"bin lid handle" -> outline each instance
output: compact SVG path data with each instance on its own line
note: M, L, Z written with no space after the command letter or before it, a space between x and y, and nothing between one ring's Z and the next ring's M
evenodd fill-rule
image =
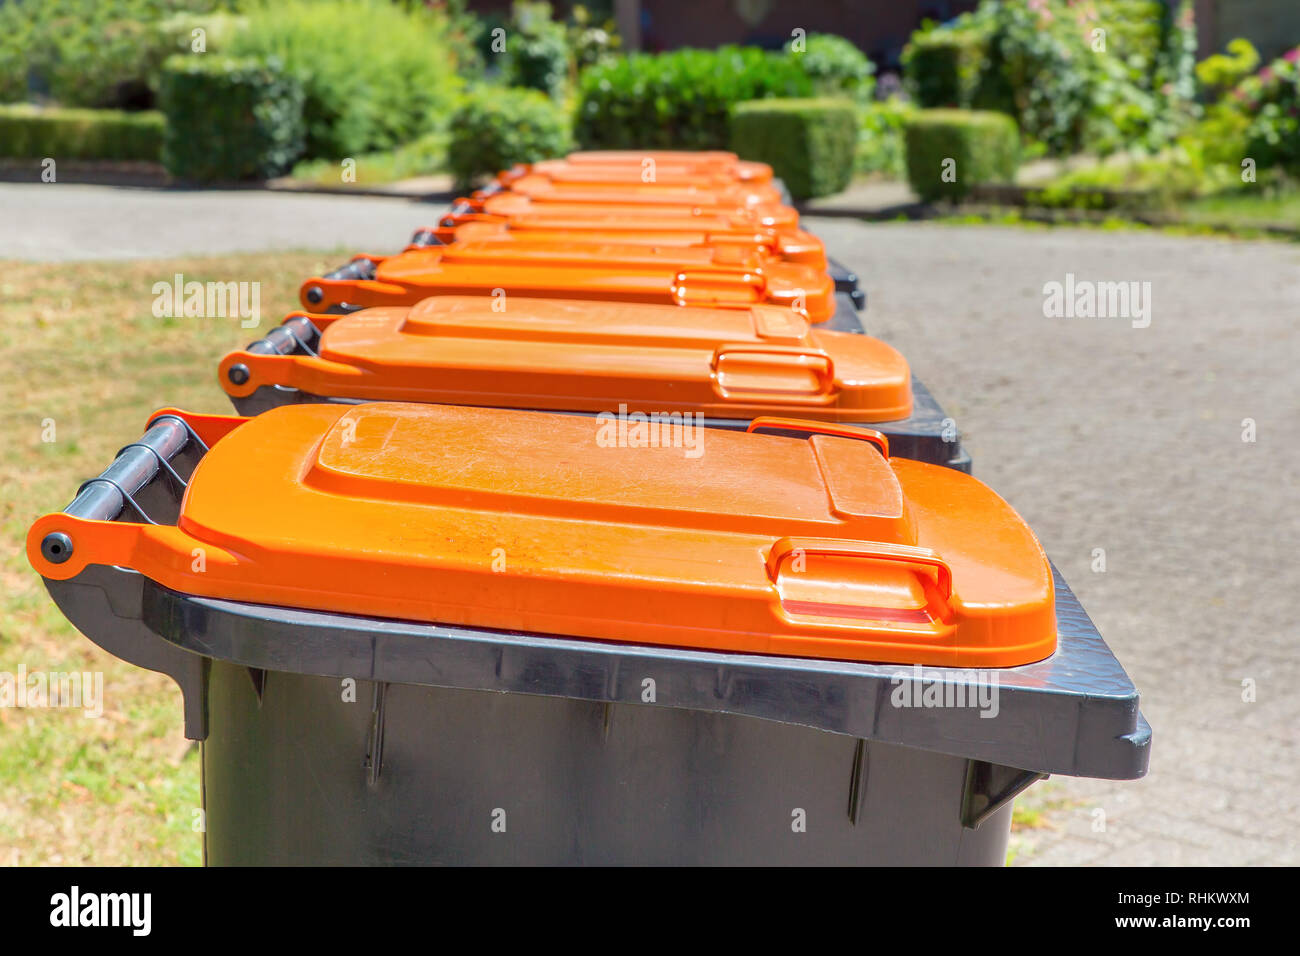
M876 446L885 459L890 458L888 437L875 429L828 422L823 422L767 416L753 418L746 430L750 433L766 430L801 433L806 436L823 435L868 441Z

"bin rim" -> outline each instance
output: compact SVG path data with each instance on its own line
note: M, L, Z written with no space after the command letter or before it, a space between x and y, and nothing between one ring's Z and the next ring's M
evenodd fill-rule
M1152 730L1140 711L1139 693L1056 568L1052 567L1058 628L1058 651L1039 663L979 672L967 668L879 664L665 647L441 625L276 607L182 594L129 569L92 564L68 581L45 580L46 587L69 619L97 643L128 661L172 675L185 691L188 737L205 736L203 661L217 659L255 669L431 687L563 697L600 703L659 706L753 717L1006 766L1032 773L1133 780L1146 774ZM1002 723L968 707L937 708L920 715L889 704L894 689L919 682L965 687L969 691L989 686L995 677ZM643 704L644 679L655 679L656 704Z

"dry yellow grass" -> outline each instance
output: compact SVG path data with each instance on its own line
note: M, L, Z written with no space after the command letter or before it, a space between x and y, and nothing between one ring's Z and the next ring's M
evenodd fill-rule
M197 749L182 738L179 691L166 677L124 665L77 634L52 604L23 552L26 530L36 516L65 506L80 482L100 471L119 447L137 437L149 413L162 405L229 414L231 408L215 381L216 362L225 351L257 337L297 306L296 289L303 278L337 264L336 257L311 252L115 263L37 265L0 262L0 405L6 418L0 464L0 672L103 671L105 714L97 720L67 709L0 707L0 864L198 864L202 846L191 822L199 801ZM261 282L262 329L242 329L234 318L155 318L152 285L178 274L196 280ZM53 421L55 441L43 441L43 430Z

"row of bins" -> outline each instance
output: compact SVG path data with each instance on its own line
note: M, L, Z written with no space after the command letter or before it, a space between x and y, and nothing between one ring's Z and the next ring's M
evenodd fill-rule
M970 471L956 428L896 349L863 330L864 291L801 224L769 167L725 153L578 153L505 171L390 256L365 254L301 285L301 306L266 336L221 359L216 376L239 414L217 417L164 408L64 510L35 521L27 554L64 614L91 640L124 660L171 676L182 689L186 736L202 741L205 861L212 864L1000 864L1006 853L1013 797L1047 774L1133 779L1145 773L1151 737L1135 689L1023 519Z

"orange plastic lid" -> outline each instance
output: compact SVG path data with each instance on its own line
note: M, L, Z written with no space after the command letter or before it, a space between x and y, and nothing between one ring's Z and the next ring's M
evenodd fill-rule
M624 642L824 658L961 666L1009 666L1043 659L1056 647L1053 590L1048 562L1028 526L981 482L951 469L884 457L878 433L838 425L778 422L786 435L610 421L590 417L453 406L376 403L284 406L238 424L214 442L191 477L176 526L88 521L57 513L38 520L28 534L28 559L47 578L69 579L89 563L132 567L170 589L201 596L353 614ZM74 547L70 560L52 565L39 553L42 538L55 530L69 535ZM231 426L197 415L195 429L210 436Z
M626 202L644 204L693 205L713 207L739 206L744 207L765 204L780 204L782 196L772 184L713 183L667 182L657 180L649 184L638 180L622 181L557 180L537 173L529 173L510 180L508 188L513 193L526 196L535 201L586 203Z
M739 158L736 153L727 151L657 150L582 150L569 153L565 158L570 163L639 163L645 158L652 158L658 161L674 161L702 165L726 165L738 162Z
M724 173L740 181L769 182L773 177L772 167L765 163L741 160L734 153L718 151L583 151L572 153L562 161L570 166L597 167L634 167L640 172L647 160L653 161L660 171L667 167L699 172L703 171Z
M423 300L412 308L368 309L328 321L314 355L266 355L237 350L223 358L218 377L228 393L242 398L261 386L286 386L328 398L411 401L552 410L588 411L689 412L715 418L747 419L765 415L794 415L823 420L870 422L898 420L911 414L910 372L906 360L894 348L868 336L810 329L808 322L788 309L769 306L732 310L514 297L501 310L490 298L441 296ZM236 386L227 374L236 363L249 370L247 380Z
M524 213L545 210L548 214L590 218L673 217L687 220L702 216L726 216L734 219L741 218L755 226L786 230L797 229L799 220L797 210L780 204L746 205L734 203L715 205L699 203L647 203L631 201L626 198L616 201L604 199L588 202L541 197L535 198L512 191L493 194L475 202L485 214L509 218Z
M469 218L460 224L435 230L440 240L446 243L498 237L505 234L560 245L574 242L663 246L729 248L751 251L755 254L803 264L824 272L827 265L823 244L815 236L797 229L788 234L755 227L734 228L724 224L696 223L684 224L674 220L550 219L543 215L524 215L507 220Z
M814 322L826 321L835 314L834 285L829 276L799 263L738 260L717 249L664 248L657 257L640 245L581 246L576 242L564 247L543 243L479 241L472 244L413 248L391 258L378 257L374 280L310 278L301 286L302 305L321 311L345 303L357 306L411 305L431 295L478 295L574 298L747 309L753 305L768 304L790 307Z
M632 160L597 162L574 162L567 160L546 160L534 163L520 172L536 174L557 183L636 183L651 181L669 185L698 185L712 188L736 183L765 184L771 182L772 172L767 164L742 162L701 164L668 157L656 157L646 155ZM515 171L511 171L500 181L513 182L516 177Z

